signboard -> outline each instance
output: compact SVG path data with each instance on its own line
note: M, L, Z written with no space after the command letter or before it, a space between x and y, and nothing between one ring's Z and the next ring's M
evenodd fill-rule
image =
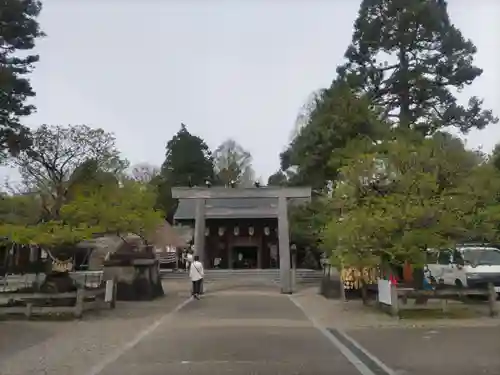
M113 280L108 280L106 281L105 290L105 299L104 297L105 302L110 302L113 300L114 282Z
M379 279L378 282L378 298L379 302L388 305L392 305L391 294L391 283L389 280Z

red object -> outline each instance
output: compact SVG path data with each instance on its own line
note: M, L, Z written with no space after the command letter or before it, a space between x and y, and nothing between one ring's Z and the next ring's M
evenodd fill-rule
M413 268L410 263L406 262L403 269L403 278L405 282L409 283L413 282Z
M393 285L397 285L398 283L398 282L395 276L393 275L392 274L389 278L390 283Z

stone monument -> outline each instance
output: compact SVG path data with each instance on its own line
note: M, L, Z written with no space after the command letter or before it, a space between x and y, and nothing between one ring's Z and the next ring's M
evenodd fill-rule
M104 269L103 280L109 280L114 279L117 283L117 300L139 301L140 300L151 300L164 295L159 272L159 264L152 246L146 246L139 240L131 241L129 237L115 252L109 253L104 262Z

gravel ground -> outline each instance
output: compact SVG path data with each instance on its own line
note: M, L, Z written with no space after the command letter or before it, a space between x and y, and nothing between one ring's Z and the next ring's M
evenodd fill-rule
M152 302L120 302L115 310L104 310L97 314L89 314L81 321L51 322L0 322L0 375L7 375L151 375L155 374L251 375L355 375L360 373L339 349L342 345L371 371L365 374L390 375L374 361L374 356L399 375L439 375L500 374L500 319L481 319L426 321L401 321L382 314L371 313L352 301L347 303L325 299L317 294L317 288L303 289L291 299L280 294L275 283L253 280L206 282L206 294L201 301L190 301L179 310L175 309L188 299L190 286L187 280L164 280L167 296ZM339 345L320 332L323 327L338 339Z
M170 293L165 298L152 302L130 303L119 303L115 311L103 311L97 315L88 315L84 320L75 322L5 322L0 328L0 336L5 337L0 348L0 374L5 375L102 375L193 374L274 375L279 374L330 375L333 368L346 375L356 375L357 371L346 359L311 323L297 306L292 303L288 297L280 294L275 284L252 280L248 282L240 281L231 288L230 282L207 282L206 294L201 301L191 301L180 310L166 316L188 297L189 285L182 281L176 282L167 281L165 287ZM22 332L19 338L15 338L16 332Z
M455 319L396 319L384 313L377 311L372 307L365 307L360 300L351 300L347 302L335 299L327 299L318 294L318 288L306 288L293 296L303 307L309 316L314 317L322 327L333 327L343 329L392 328L414 328L465 327L500 327L500 316L493 318L487 317L487 309L480 306L481 312L477 318ZM473 310L479 307L471 306Z
M116 310L101 311L97 314L88 314L81 321L49 322L38 321L28 322L16 322L10 321L0 322L0 375L7 375L68 375L85 375L90 367L115 351L125 343L130 341L139 333L176 307L188 298L188 292L185 284L164 283L164 288L167 292L166 297L150 302L118 302Z

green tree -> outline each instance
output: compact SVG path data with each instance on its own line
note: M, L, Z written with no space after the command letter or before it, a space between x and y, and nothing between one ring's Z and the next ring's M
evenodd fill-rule
M301 248L309 247L314 250L319 250L321 244L323 231L331 219L336 213L329 200L324 196L318 196L310 202L298 205L291 205L289 215L291 241Z
M34 194L22 194L12 195L3 193L5 194L0 195L0 225L8 224L25 225L31 225L35 224L40 220L41 214L41 208L40 199Z
M90 227L94 233L110 233L122 236L132 233L140 236L147 241L148 236L163 223L165 214L159 210L154 209L156 201L156 192L148 185L132 181L125 181L120 186L108 185L96 190L89 194L80 195L61 208L61 216L65 224L76 227Z
M149 184L151 188L155 191L156 195L156 199L154 207L159 210L165 213L165 217L168 222L172 224L173 222L173 217L177 208L177 200L172 198L172 186L161 174L156 176L151 180Z
M214 152L213 155L215 171L215 181L217 185L228 186L234 183L236 186L249 187L254 186L255 174L252 167L252 155L247 151L233 139L228 139L221 144Z
M421 266L425 261L425 249L450 245L455 242L467 240L494 240L497 236L497 223L500 218L496 201L500 185L498 173L493 173L493 168L483 164L470 165L470 153L461 146L462 158L456 159L459 153L458 145L442 135L420 141L400 139L377 146L372 153L360 155L351 159L347 166L342 168L342 179L335 190L333 200L341 210L340 216L332 218L324 233L324 246L332 252L334 263L358 267L380 264L383 258L392 263L402 263L406 261ZM448 147L443 147L443 140L447 141ZM457 163L463 170L456 170Z
M69 244L74 244L85 239L91 238L95 235L105 233L123 235L134 233L146 239L164 220L162 212L154 209L156 197L154 190L143 184L132 181L126 181L120 185L104 185L91 191L87 190L62 206L58 220L50 220L27 225L23 222L11 222L0 225L0 236L8 237L12 241L21 244L36 244L49 247L56 247Z
M472 64L476 49L472 41L466 39L452 23L448 14L446 1L440 0L363 0L354 27L352 42L345 54L348 63L338 68L339 78L346 81L359 92L369 95L375 106L381 107L389 118L396 118L399 126L408 127L419 130L422 134L431 134L439 129L452 126L464 132L472 128L482 129L489 124L498 122L490 110L482 110L482 100L476 97L470 97L467 107L458 104L454 91L463 89L481 75L482 70Z
M277 187L281 186L285 186L288 184L288 180L287 175L282 171L280 170L269 176L267 183L268 186L277 186Z
M490 164L494 166L499 172L500 170L500 143L496 144L490 156L489 155L489 160Z
M37 19L41 10L41 2L37 0L2 0L0 4L0 39L1 43L0 56L0 151L3 155L5 151L15 154L19 151L29 146L29 130L21 124L20 119L31 114L36 109L33 105L28 103L27 99L35 96L28 77L39 57L31 53L35 45L36 39L43 36L38 23Z
M290 173L289 184L296 185L311 185L315 191L322 190L337 179L339 169L345 162L344 150L351 141L356 140L371 143L385 137L388 129L378 118L378 114L371 107L370 101L365 98L352 95L351 91L343 85L337 84L326 90L322 91L311 113L307 125L303 126L285 151L280 155L282 170Z
M45 214L45 220L57 219L61 207L79 184L88 186L94 183L101 184L117 178L127 166L128 162L120 158L120 154L116 147L114 135L106 132L101 129L93 129L85 125L67 126L69 127L42 125L33 132L33 141L31 147L23 151L16 157L11 159L12 165L18 167L24 183L28 191L39 194Z
M161 169L161 177L172 186L204 186L207 179L212 181L214 177L213 159L209 148L205 142L199 137L191 134L187 129L186 125L182 124L181 128L167 144L166 151L166 157Z

